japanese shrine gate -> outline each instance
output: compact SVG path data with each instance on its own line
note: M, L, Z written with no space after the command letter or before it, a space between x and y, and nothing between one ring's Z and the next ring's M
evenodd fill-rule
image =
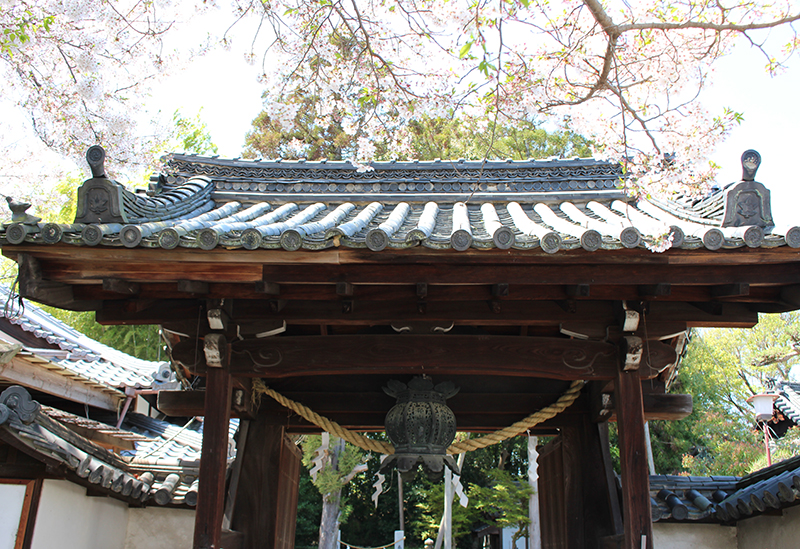
M503 162L388 162L363 172L346 162L249 161L173 155L147 194L130 192L106 177L100 148L87 154L94 174L79 191L76 223L60 226L18 216L1 234L3 254L19 262L19 290L24 297L61 308L97 311L97 321L107 324L161 324L171 343L174 363L205 380L205 390L161 393L158 407L171 416L205 415L204 436L194 547L219 547L224 507L229 415L251 419L241 440L230 493L235 495L231 529L241 533L246 546L292 547L298 461L284 441L284 434L320 431L265 396L256 412L251 402L251 377L349 429L382 431L385 414L395 402L381 390L388 380L424 374L460 386L460 393L448 401L460 430L483 433L504 427L557 400L575 379L587 381L578 400L561 414L537 426L531 434L561 435L540 460L544 547L653 547L643 422L684 417L692 410L689 397L665 393L690 327L753 327L760 313L800 309L800 228L774 228L767 190L753 179L760 159L750 150L743 158L743 181L699 200L633 201L618 189L623 174L619 165L591 160ZM611 418L619 424L622 490L619 495L610 467L606 425ZM646 246L669 248L656 254Z

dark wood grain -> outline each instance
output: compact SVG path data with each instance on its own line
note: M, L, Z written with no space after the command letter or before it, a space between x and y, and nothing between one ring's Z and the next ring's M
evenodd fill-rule
M637 376L631 373L620 370L616 379L615 390L616 409L618 420L622 489L622 497L624 521L625 549L653 549L649 485L649 474L645 444L644 423L645 423L641 384ZM646 544L642 543L642 536L646 537Z
M208 368L202 451L199 477L198 500L196 511L193 548L198 549L220 548L220 540L224 507L226 470L229 429L229 413L231 405L231 375L223 368Z

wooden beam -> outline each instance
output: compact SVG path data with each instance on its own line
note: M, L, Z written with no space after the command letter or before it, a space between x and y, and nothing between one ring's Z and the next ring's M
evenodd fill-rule
M735 284L730 284L715 286L711 288L711 295L715 298L723 298L745 296L750 294L750 285L746 283L733 283Z
M615 384L616 402L618 421L625 540L624 549L653 549L649 483L649 473L646 455L644 427L645 422L641 383L634 371L624 371L620 367Z
M642 395L645 419L646 421L657 420L666 420L671 421L683 419L692 413L692 399L691 395L681 394L669 394L647 393ZM607 407L603 409L607 413L609 421L617 421L617 418L614 401L614 395L612 395Z
M147 248L97 247L80 247L64 244L45 246L29 244L7 245L2 246L4 255L13 259L20 253L32 253L42 258L53 259L73 258L81 262L104 260L114 263L135 262L149 262L173 265L180 263L199 263L253 265L306 265L319 264L342 265L377 264L393 265L400 264L427 264L436 262L454 265L465 264L539 264L545 261L556 264L629 265L755 265L792 263L798 260L797 250L785 246L771 249L753 248L719 251L674 249L655 254L646 249L604 250L600 253L581 250L563 250L555 254L548 254L540 250L470 250L459 252L427 249L423 247L400 250L387 250L377 253L361 249L341 247L318 251L250 250L226 250L221 248L212 250L178 248L171 250Z
M121 403L125 398L124 393L109 388L104 390L97 388L95 383L87 379L82 381L73 375L64 375L58 372L65 371L62 367L40 359L36 359L29 355L17 355L5 364L0 364L0 378L22 386L75 402L111 411L117 411Z
M493 298L491 285L434 285L408 283L392 285L373 285L359 286L358 296L360 301L400 301L417 298L432 301L484 301ZM265 299L265 295L274 295L289 300L323 301L336 299L336 284L286 284L280 285L263 282L254 285L210 281L208 297L219 299ZM543 301L562 300L568 297L566 286L558 284L539 284L533 281L523 284L508 284L508 295L502 296L504 301ZM723 299L711 296L711 286L683 285L672 285L670 296L660 297L658 301L689 302L701 302ZM591 299L595 301L612 300L634 302L641 299L636 286L607 285L591 285ZM738 302L765 303L769 302L780 303L785 301L779 286L752 286L748 295L729 298ZM100 284L90 280L73 287L74 298L84 300L117 300L120 294L104 291ZM175 299L175 284L167 282L140 283L140 299ZM258 291L259 284L268 286L269 291ZM587 300L587 296L572 296Z
M216 367L209 365L206 381L206 393L202 451L199 477L198 500L196 510L193 549L218 549L221 545L221 534L224 505L229 428L229 413L231 406L231 376L225 367Z
M102 287L104 291L120 294L131 295L135 295L140 294L141 284L129 282L125 280L112 278L105 278L102 282Z
M564 380L587 379L612 379L616 376L617 349L607 343L542 337L438 335L403 335L291 336L239 341L232 343L231 373L235 375L277 378L316 375L353 374L357 373L449 375L453 374L482 375L490 371L496 375L541 377ZM646 378L656 376L659 370L676 360L675 351L668 345L652 341L647 347L642 376ZM197 342L189 340L173 347L172 357L191 370L204 354L198 351Z

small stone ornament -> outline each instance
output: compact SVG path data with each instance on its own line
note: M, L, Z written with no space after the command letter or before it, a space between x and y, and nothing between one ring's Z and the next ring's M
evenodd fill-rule
M455 395L459 390L452 382L444 382L434 386L429 377L415 377L407 384L392 379L384 389L387 394L397 398L397 403L387 414L385 422L386 432L394 446L395 452L384 461L380 469L382 473L396 466L404 480L414 479L418 463L422 461L422 467L431 479L441 478L445 464L456 474L460 474L453 456L447 455L446 451L456 436L456 424L455 415L445 402L449 398Z

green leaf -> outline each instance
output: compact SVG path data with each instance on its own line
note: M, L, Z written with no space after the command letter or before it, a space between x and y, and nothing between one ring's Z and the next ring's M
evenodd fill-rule
M464 44L459 52L459 58L462 59L466 57L471 49L472 45L473 45L474 41L468 41L468 42Z

